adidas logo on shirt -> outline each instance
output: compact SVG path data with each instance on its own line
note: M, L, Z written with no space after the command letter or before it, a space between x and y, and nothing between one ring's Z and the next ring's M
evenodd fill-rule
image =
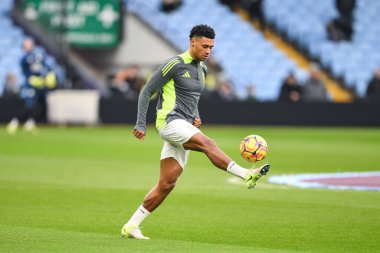
M187 70L182 76L185 77L190 78L190 76Z

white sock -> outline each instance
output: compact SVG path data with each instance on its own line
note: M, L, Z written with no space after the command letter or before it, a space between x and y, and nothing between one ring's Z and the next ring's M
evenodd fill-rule
M9 123L9 125L13 125L17 127L19 124L19 122L17 118L13 118Z
M228 164L227 171L228 172L239 177L244 179L247 175L248 174L248 170L240 166L233 161L232 161Z
M126 226L135 225L135 226L139 226L142 221L146 218L147 218L150 213L148 210L147 210L141 205L132 216L128 222L127 222Z
M30 118L25 122L24 126L25 130L30 131L34 130L35 128L35 123L34 119Z

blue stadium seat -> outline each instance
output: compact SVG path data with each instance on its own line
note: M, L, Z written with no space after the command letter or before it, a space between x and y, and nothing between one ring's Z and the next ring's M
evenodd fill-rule
M348 86L355 88L358 92L359 97L363 95L363 83L367 82L369 77L380 64L380 1L362 0L358 0L354 12L354 34L351 42L342 42L338 44L328 41L325 27L329 21L338 16L335 4L335 0L321 0L317 2L310 0L301 0L303 1L291 0L284 1L276 0L266 0L264 6L264 12L266 16L275 26L279 30L287 34L289 38L308 51L311 56L320 60L321 64L326 68L330 68L332 73L337 77L343 77ZM356 69L363 69L357 72Z
M247 87L253 83L256 87L257 94L259 100L276 100L278 95L278 90L283 79L289 71L300 72L299 68L280 52L249 24L241 19L238 15L232 12L226 7L220 4L215 0L202 1L202 5L199 4L199 0L184 0L182 5L178 10L170 14L160 13L159 6L160 1L151 1L127 0L129 10L135 13L162 35L182 50L188 49L188 32L195 24L205 23L210 25L214 28L217 35L217 42L213 54L230 78L238 94L243 98ZM292 0L293 5L297 7L297 1Z

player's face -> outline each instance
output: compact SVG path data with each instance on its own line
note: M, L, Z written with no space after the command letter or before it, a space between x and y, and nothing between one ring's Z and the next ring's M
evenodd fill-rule
M34 44L32 40L27 39L27 40L24 41L23 46L23 47L26 52L28 52L32 50L34 46Z
M191 47L191 51L192 55L195 60L203 61L207 59L210 54L212 49L214 46L214 39L210 39L205 37L193 37L190 42Z

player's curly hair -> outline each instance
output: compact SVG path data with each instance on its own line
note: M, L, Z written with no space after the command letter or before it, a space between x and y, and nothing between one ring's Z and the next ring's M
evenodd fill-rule
M190 39L194 37L205 37L210 39L214 39L215 38L215 34L214 29L209 26L204 24L200 24L193 27L189 35Z

